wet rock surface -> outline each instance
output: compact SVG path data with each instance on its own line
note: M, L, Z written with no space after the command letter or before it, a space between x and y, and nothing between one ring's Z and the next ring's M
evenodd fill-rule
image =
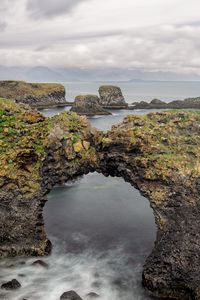
M72 111L77 113L81 115L93 116L94 115L110 115L111 113L107 111L99 104L99 100L98 96L92 95L81 95L76 97L72 107L71 110Z
M200 190L200 114L196 112L182 111L153 113L143 116L130 115L126 117L122 123L114 126L107 132L98 131L91 127L86 118L71 112L66 112L51 118L44 118L37 112L32 111L28 108L8 100L0 99L0 126L1 130L0 169L0 256L4 257L20 255L25 256L42 256L51 252L51 244L45 232L42 212L46 200L46 196L55 184L61 184L85 174L96 171L105 175L123 177L125 181L129 182L135 187L148 199L153 210L157 227L157 237L153 251L147 259L143 271L143 285L154 296L171 299L200 300L199 280L200 260L200 206L199 202Z
M90 299L96 299L100 297L97 293L93 292L91 292L87 294L86 297Z
M99 103L102 107L109 108L127 108L128 106L128 104L126 103L121 90L120 88L116 86L106 85L105 86L101 86L99 89L99 93L100 97Z
M12 279L12 280L2 284L1 287L1 289L8 290L15 290L20 288L21 286L21 285L16 279Z
M48 269L48 267L49 267L47 263L41 260L36 260L38 261L34 261L32 264L32 266L45 268Z
M70 291L63 293L60 298L60 300L84 300L74 291Z

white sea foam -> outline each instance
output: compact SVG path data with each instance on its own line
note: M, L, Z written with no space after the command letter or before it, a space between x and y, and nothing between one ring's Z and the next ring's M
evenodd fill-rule
M62 293L71 290L75 290L83 299L87 299L87 293L94 292L99 295L99 300L141 300L148 299L140 288L141 273L142 265L136 264L134 268L129 265L127 258L123 253L123 248L119 248L105 252L100 253L96 255L90 251L86 251L80 254L63 253L63 249L54 248L53 255L41 259L49 265L48 269L40 266L34 266L30 265L37 259L33 259L7 260L1 263L1 274L0 279L1 283L15 278L21 283L22 287L18 290L14 292L2 292L0 299L19 300L25 299L36 300L59 300Z

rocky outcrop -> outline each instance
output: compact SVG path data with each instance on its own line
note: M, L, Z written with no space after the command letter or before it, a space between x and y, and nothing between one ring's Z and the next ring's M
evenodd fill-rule
M27 83L23 81L0 81L0 97L14 100L21 103L28 104L32 107L41 108L61 106L67 105L69 103L65 99L65 90L64 86L60 84L44 83Z
M116 109L123 108L121 109L129 107L128 106L128 105L125 101L120 88L116 86L106 85L99 87L99 92L100 98L99 102L102 107L107 108L118 108Z
M200 97L196 97L198 98L188 98L184 100L177 100L167 103L163 101L157 99L153 99L150 103L143 101L139 102L135 102L128 108L137 109L200 109Z
M84 300L74 291L70 291L63 293L60 298L60 300Z
M136 188L148 199L153 210L157 227L157 236L154 249L146 261L143 272L143 285L152 295L167 299L200 300L200 281L199 277L200 265L200 205L199 201L200 191L200 114L196 112L171 112L151 113L145 116L139 116L133 115L127 116L121 124L113 126L111 130L107 132L98 131L91 127L86 118L71 112L66 112L52 118L45 118L37 112L30 110L26 107L7 100L0 100L0 188L0 256L5 257L19 255L44 255L50 252L51 246L45 232L42 212L47 195L54 185L64 183L81 175L96 171L108 176L118 176L129 182Z
M21 286L21 285L16 279L12 279L12 280L5 283L1 285L1 289L10 290L15 290L20 288Z
M75 98L75 100L71 109L71 111L78 113L80 115L85 115L89 116L98 115L110 115L111 113L102 108L99 103L99 99L98 96L94 95L80 95Z

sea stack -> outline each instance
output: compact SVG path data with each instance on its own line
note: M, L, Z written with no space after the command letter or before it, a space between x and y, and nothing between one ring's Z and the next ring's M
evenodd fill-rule
M73 105L71 109L71 111L78 113L80 115L92 116L95 115L110 115L111 113L102 108L99 103L99 100L98 96L94 95L80 95L76 97Z
M24 81L0 81L0 97L8 99L14 100L18 103L22 103L27 104L34 108L42 108L51 107L64 106L68 104L65 98L65 88L63 85L55 83L28 83Z
M128 106L128 104L126 103L121 90L120 87L109 85L104 85L99 88L100 101L99 102L102 107L107 108L127 108Z

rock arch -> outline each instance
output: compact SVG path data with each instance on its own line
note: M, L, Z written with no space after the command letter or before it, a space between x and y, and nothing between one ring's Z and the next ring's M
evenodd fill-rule
M172 299L200 299L199 280L200 258L200 213L199 195L200 191L200 162L199 157L200 137L200 114L190 112L170 112L154 113L141 117L132 115L125 118L123 123L112 127L111 131L105 132L97 131L89 125L86 118L78 116L73 113L65 113L47 120L37 112L28 110L29 108L6 101L0 101L1 123L2 130L0 170L0 257L20 255L44 255L50 253L51 245L45 233L42 212L46 199L47 194L55 184L60 184L81 175L96 171L105 175L118 176L122 177L136 188L148 199L153 210L157 227L157 237L154 249L146 261L143 272L143 285L155 296Z

